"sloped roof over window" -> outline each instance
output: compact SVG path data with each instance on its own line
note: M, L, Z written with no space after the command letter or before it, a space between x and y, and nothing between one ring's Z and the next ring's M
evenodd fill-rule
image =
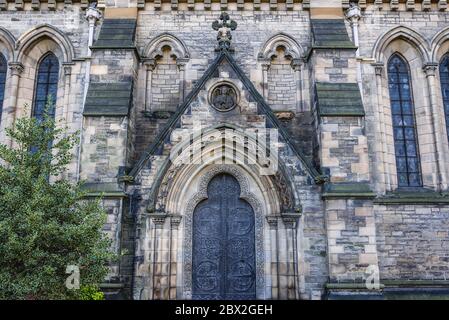
M105 19L101 27L99 35L97 40L94 44L92 48L134 48L134 42L136 26L136 19Z
M131 105L132 91L132 82L122 82L118 83L90 83L86 99L83 116L127 116Z
M314 41L314 47L317 48L356 48L349 38L345 24L343 19L312 19L311 22L312 30Z
M319 113L320 116L364 116L365 114L359 87L357 83L323 83L318 82L316 85L316 95Z

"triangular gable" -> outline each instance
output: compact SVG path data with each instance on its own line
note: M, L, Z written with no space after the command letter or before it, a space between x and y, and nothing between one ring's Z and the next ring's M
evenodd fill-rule
M197 83L191 92L187 96L174 115L170 119L156 137L145 152L141 156L139 160L130 171L129 175L133 180L152 155L154 155L161 146L167 139L176 126L181 117L207 81L212 78L221 63L226 59L240 80L258 104L258 108L267 118L273 127L277 129L282 137L293 151L304 167L317 184L324 182L324 178L304 156L297 146L294 144L287 131L277 118L269 106L242 70L237 64L229 52L225 50L221 50L219 54Z

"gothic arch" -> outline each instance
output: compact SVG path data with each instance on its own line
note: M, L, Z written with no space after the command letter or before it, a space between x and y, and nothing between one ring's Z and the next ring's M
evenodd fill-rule
M271 59L276 56L276 52L277 48L281 47L285 48L285 56L291 59L300 59L303 55L304 50L298 42L294 38L289 35L285 33L280 33L271 37L266 41L258 55L258 59Z
M161 211L171 214L176 214L182 211L183 200L184 194L189 191L185 186L190 186L192 182L198 174L203 168L214 164L224 155L220 153L222 146L221 140L218 139L214 142L207 142L198 157L193 158L193 165L185 164L185 160L191 149L187 148L190 141L186 140L177 144L176 150L181 150L181 153L171 160L171 164L167 163L165 174L161 177L160 184L153 187L154 193L151 199L156 202L153 204L149 204L152 210ZM255 188L259 189L261 198L267 199L265 205L265 211L271 214L278 214L282 212L291 212L300 210L301 205L292 182L288 177L285 166L277 156L278 165L276 174L272 175L259 175L265 168L259 164L255 155L247 154L247 160L250 164L244 162L245 156L242 149L237 148L234 160L227 157L231 154L224 154L227 163L231 163L235 160L234 165L245 169L248 176L253 180ZM203 133L204 140L209 140L210 136L223 129L231 129L235 137L236 141L243 140L245 135L241 128L232 125L224 124L218 124L210 128ZM200 161L199 156L212 154L214 156L207 157L207 161ZM248 139L249 143L256 143L249 137ZM228 146L232 149L232 144ZM202 143L199 141L194 143Z
M183 42L175 36L169 33L163 33L152 40L147 44L144 50L143 55L148 58L153 59L157 59L163 55L162 49L167 46L170 47L172 57L176 59L190 59L190 54L187 49L187 48Z
M400 39L405 41L418 51L419 54L422 61L425 62L429 61L429 56L430 46L428 41L422 36L417 32L410 28L403 26L399 26L392 29L382 35L376 42L374 46L372 54L374 59L377 61L388 61L388 56L385 60L385 54L386 50L390 45L393 41Z
M16 41L13 35L6 29L2 27L0 27L0 51L8 62L14 61L14 53L15 43Z
M72 44L70 40L63 32L56 28L50 25L46 24L42 24L30 30L22 35L17 41L16 47L17 51L17 61L22 63L25 57L30 50L38 43L43 39L48 38L57 44L60 49L62 54L61 61L63 63L71 63L74 56L74 49Z
M382 41L378 40L375 47L374 56L378 63L384 66L384 71L380 73L380 78L378 95L382 96L381 100L385 99L385 103L389 108L384 109L381 114L380 119L381 123L385 123L384 129L386 134L393 136L394 132L393 127L393 103L390 94L388 76L388 63L394 55L401 57L408 67L411 99L415 115L415 126L418 138L417 143L421 165L422 186L431 187L435 185L436 181L436 176L429 167L429 159L434 158L435 151L424 146L422 137L432 134L426 132L427 123L431 122L431 115L429 102L427 97L429 88L426 85L426 76L423 67L429 60L428 42L424 39L417 35L413 35L413 30L402 27L397 27L382 37ZM387 190L394 190L399 186L398 175L398 165L396 161L395 147L393 143L387 140L384 135L383 141L385 152L383 161L384 171L384 175L387 186Z
M264 97L272 109L279 111L300 111L304 109L304 103L303 98L304 94L304 82L302 68L304 51L300 44L295 39L289 35L284 33L280 33L273 36L266 41L258 55L258 59L262 68L262 92ZM276 98L279 94L283 94L285 99L281 102ZM286 92L278 93L279 88L283 88ZM281 78L279 74L283 75Z
M17 112L23 116L30 116L32 110L24 109L25 104L34 108L34 98L36 87L36 79L40 62L46 56L51 53L58 59L59 67L59 72L55 105L55 117L59 120L66 114L68 105L64 101L64 93L69 89L70 85L64 80L68 76L70 72L66 74L66 67L72 64L73 53L73 49L72 45L68 39L62 32L55 28L45 24L34 28L21 36L17 42L16 47L16 61L22 64L26 72L22 73L19 85L17 102L16 104Z
M449 52L449 27L447 27L437 33L432 39L431 44L431 61L434 62L440 62L445 55Z
M217 175L223 173L227 173L237 179L241 189L240 198L246 200L254 210L255 218L255 231L256 277L256 295L258 299L266 299L264 290L265 284L265 260L264 253L268 245L264 238L265 214L263 205L256 195L250 189L248 177L243 169L237 166L224 164L226 165L221 165L207 166L200 174L199 183L196 191L188 200L184 214L183 239L184 253L182 262L179 266L182 271L184 289L183 298L191 299L192 287L192 269L191 267L193 259L192 254L192 230L193 214L197 205L208 197L207 192L207 188L210 181Z

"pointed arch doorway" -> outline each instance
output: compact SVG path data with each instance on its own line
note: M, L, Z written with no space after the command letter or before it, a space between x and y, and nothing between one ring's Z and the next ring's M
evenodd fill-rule
M255 240L255 219L254 210L248 202L240 198L240 185L236 178L227 173L220 173L213 177L208 184L207 191L208 198L199 203L194 210L193 216L192 281L192 299L256 299L256 263Z

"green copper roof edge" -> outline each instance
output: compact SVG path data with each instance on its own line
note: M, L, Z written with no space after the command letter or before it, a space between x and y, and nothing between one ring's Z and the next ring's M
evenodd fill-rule
M120 49L131 50L135 50L137 53L137 49L135 45L129 46L98 46L94 45L89 48L92 50L110 49Z
M419 286L428 287L430 286L449 287L449 280L382 280L383 284L387 287L400 287Z
M372 199L376 198L376 194L371 192L326 192L322 194L322 198L326 199L335 198L359 198Z
M321 112L318 114L322 117L363 117L365 116L365 112L344 112L340 113L336 112Z
M85 197L104 197L108 198L113 197L121 197L123 198L128 196L125 192L113 191L103 191L105 192L100 191L97 191L93 192L87 192Z
M351 45L313 45L311 49L323 50L324 49L333 49L350 50L357 50L358 48L357 46Z
M366 290L376 292L376 290L372 290L368 289L366 283L362 282L364 283L326 283L325 285L326 289L351 289ZM380 284L380 289L384 288L385 286L382 284Z
M374 203L379 204L445 204L449 203L449 198L445 198L431 197L419 199L420 198L390 198L380 197L376 199L375 198Z
M119 289L124 288L124 283L102 283L98 286L101 288L106 289Z
M103 112L93 112L85 111L83 114L83 116L96 117L106 116L115 117L126 117L129 115L129 111L125 113L126 112L109 112L111 113Z

